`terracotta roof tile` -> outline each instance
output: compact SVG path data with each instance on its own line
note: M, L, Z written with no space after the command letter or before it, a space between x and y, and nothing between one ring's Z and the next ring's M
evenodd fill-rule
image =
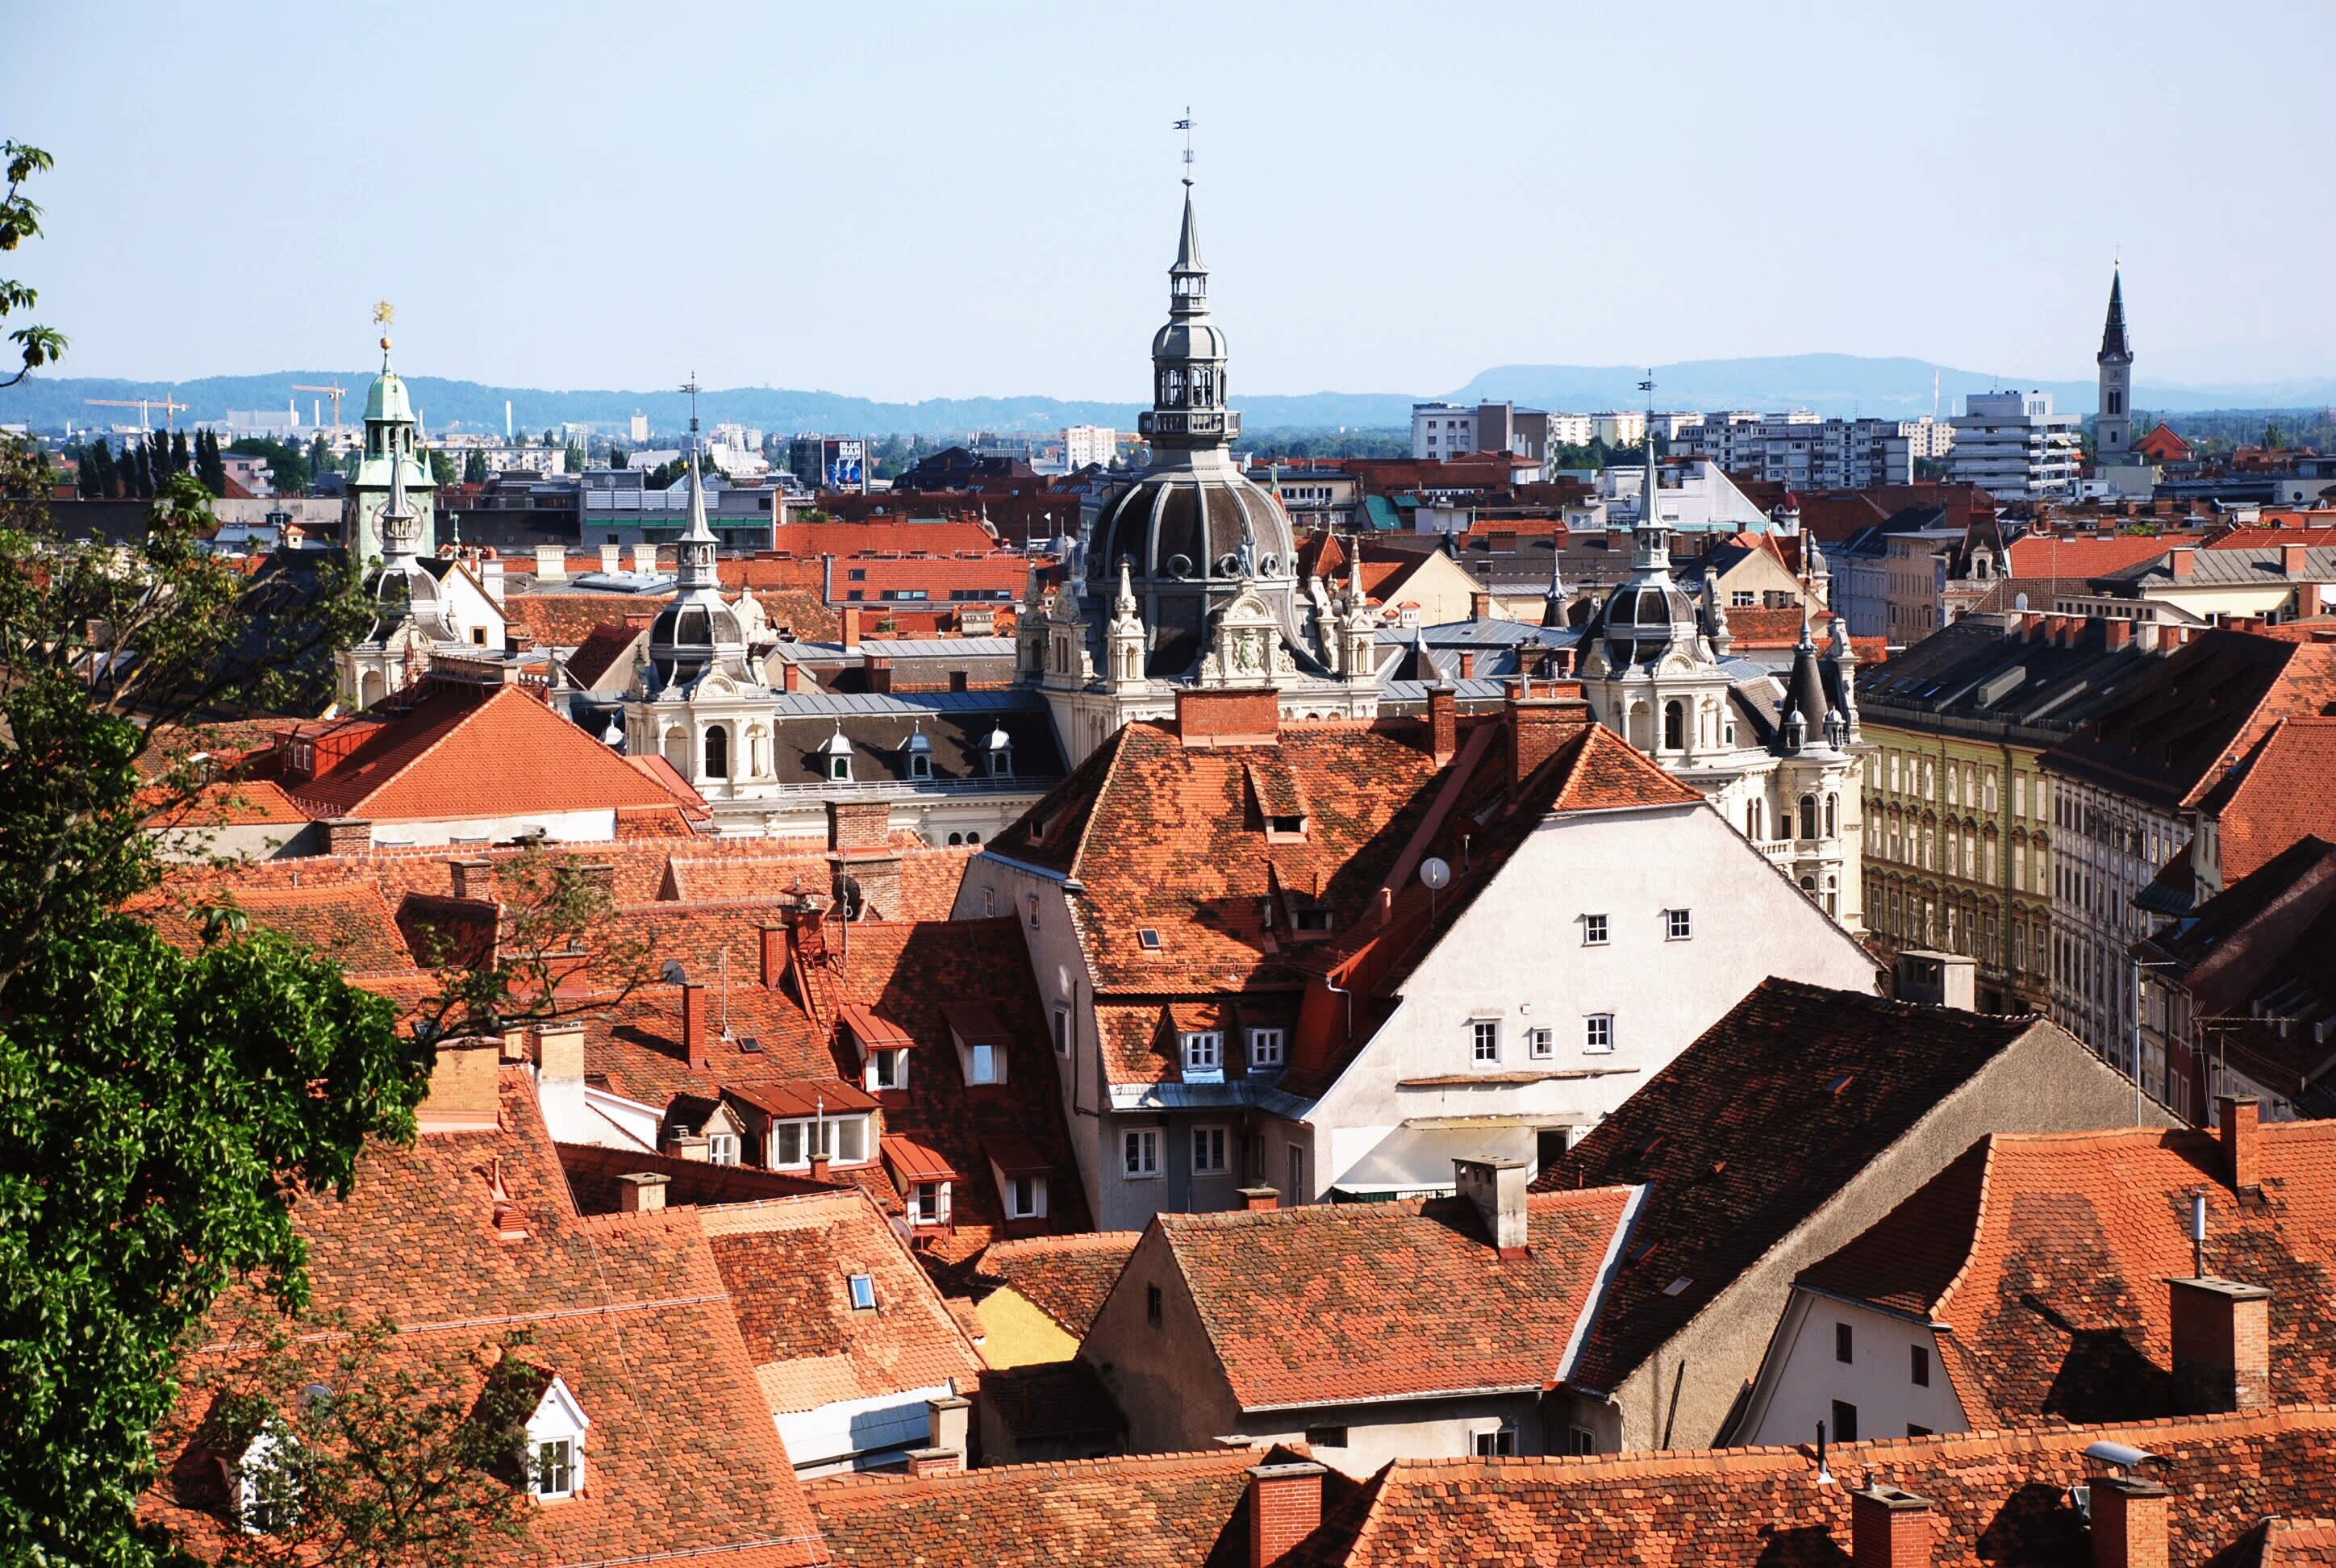
M1541 1388L1563 1375L1579 1325L1593 1309L1637 1194L1630 1187L1534 1193L1528 1203L1529 1256L1502 1259L1472 1202L1458 1197L1203 1214L1162 1214L1154 1221L1187 1287L1231 1390L1244 1410L1425 1395L1472 1388Z
M1968 1418L1976 1427L2140 1419L2174 1413L2169 1279L2195 1271L2187 1228L2191 1194L2203 1190L2209 1204L2205 1264L2210 1274L2271 1289L2272 1398L2280 1403L2336 1401L2336 1122L2264 1124L2257 1132L2260 1197L2236 1195L2225 1183L2221 1146L2214 1134L2193 1131L1991 1135L1847 1246L1803 1272L1803 1281L1835 1293L1931 1317L1950 1326L1941 1356Z
M1075 1339L1084 1339L1142 1234L1137 1232L1114 1232L1004 1241L993 1243L979 1259L980 1276L1014 1289Z
M2253 752L2201 802L2201 809L2217 819L2222 881L2225 887L2244 878L2308 834L2336 841L2336 794L2328 787L2336 778L2336 717L2285 716L2273 723Z
M303 942L336 961L352 976L413 974L417 965L394 913L379 889L370 883L343 883L315 886L259 886L231 889L232 906L254 928L276 930ZM158 933L174 946L191 952L202 944L197 913L161 901L148 901L141 906L150 911Z

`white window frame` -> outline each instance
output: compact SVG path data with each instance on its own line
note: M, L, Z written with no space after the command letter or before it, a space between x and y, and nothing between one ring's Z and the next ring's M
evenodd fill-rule
M905 1047L886 1047L868 1051L865 1087L871 1093L882 1091L905 1091L908 1086L908 1053ZM882 1081L885 1070L890 1071L891 1082Z
M1529 1057L1533 1060L1553 1060L1555 1051L1553 1029L1546 1027L1534 1027L1526 1030Z
M1691 908L1674 908L1664 910L1665 928L1665 940L1669 941L1683 941L1692 940L1693 932Z
M1192 1173L1196 1175L1221 1175L1230 1173L1231 1144L1228 1128L1222 1125L1195 1125L1191 1130Z
M707 1162L718 1165L735 1165L740 1163L739 1136L732 1133L708 1133L707 1137Z
M1221 1072L1224 1069L1222 1029L1187 1031L1179 1036L1183 1065L1184 1072Z
M1122 1152L1122 1174L1126 1180L1155 1180L1161 1176L1160 1147L1161 1129L1155 1126L1123 1129Z
M1607 946L1611 940L1611 921L1605 913L1584 913L1582 920L1582 942L1584 946Z
M854 1273L847 1277L848 1298L853 1311L873 1311L877 1306L877 1296L872 1274Z
M1500 1020L1496 1018L1476 1017L1468 1020L1471 1066L1497 1066L1501 1058Z
M1584 1015L1583 1052L1587 1055L1611 1055L1614 1049L1614 1015L1609 1011Z
M966 1078L968 1086L988 1086L999 1082L998 1047L987 1043L973 1043L967 1047L966 1063Z
M1286 1031L1280 1027L1253 1027L1249 1030L1249 1066L1253 1070L1281 1067L1286 1062L1287 1041Z
M1007 1177L1005 1183L1005 1201L1007 1218L1013 1220L1042 1218L1046 1213L1046 1178L1038 1175L1018 1174ZM1027 1203L1023 1202L1025 1194L1017 1189L1027 1186Z
M919 1226L940 1226L949 1224L952 1209L952 1183L946 1180L912 1182L908 1204L911 1224ZM929 1193L931 1200L929 1212L926 1201Z
M1499 1426L1481 1428L1471 1433L1471 1451L1473 1456L1481 1457L1514 1456L1517 1453L1518 1429L1514 1424L1505 1423Z

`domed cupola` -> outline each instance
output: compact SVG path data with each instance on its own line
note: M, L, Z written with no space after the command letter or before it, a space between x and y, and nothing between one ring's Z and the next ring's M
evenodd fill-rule
M1172 280L1169 319L1153 339L1154 404L1138 422L1152 446L1151 463L1139 479L1105 503L1082 552L1086 599L1100 604L1113 600L1124 565L1151 639L1144 674L1170 679L1188 678L1199 671L1215 616L1246 591L1262 602L1294 664L1310 670L1320 665L1301 628L1293 528L1278 500L1241 473L1226 447L1240 428L1240 414L1225 407L1225 341L1211 317L1189 180Z
M708 525L701 481L694 456L689 470L689 528L678 543L680 575L677 596L653 619L648 638L648 657L656 689L690 688L710 672L718 671L741 683L748 683L745 629L737 614L720 594L715 566L716 541Z
M1599 615L1600 650L1608 669L1620 674L1632 667L1653 667L1675 651L1693 658L1697 654L1700 629L1696 604L1672 576L1669 550L1669 527L1660 509L1660 474L1650 433L1646 444L1645 478L1638 521L1632 531L1633 570L1611 592Z

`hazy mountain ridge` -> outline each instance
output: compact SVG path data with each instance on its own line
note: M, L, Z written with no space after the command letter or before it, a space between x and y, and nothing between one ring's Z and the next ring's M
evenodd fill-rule
M1657 365L1657 404L1665 408L1778 410L1806 406L1828 414L1913 417L1932 411L1934 376L1941 415L1960 412L1965 394L2007 385L2049 391L2060 408L2092 414L2097 390L2092 381L2013 382L1913 358L1815 354ZM887 402L817 390L740 387L702 393L699 414L707 423L736 421L770 431L955 435L979 430L1034 433L1083 422L1132 429L1139 404L1029 395ZM129 423L134 410L90 408L85 399L170 395L190 407L183 419L220 419L232 410L277 409L294 398L304 418L325 399L290 390L291 383L335 383L348 389L342 417L356 422L374 372L295 371L163 383L110 378L38 376L0 394L0 423L25 423L41 430ZM576 421L618 434L638 410L658 433L682 429L689 414L686 395L674 390L547 390L414 375L406 383L428 431L502 431L508 398L516 429L532 433ZM1640 407L1643 367L1514 365L1491 367L1445 397L1456 402L1504 399L1562 412ZM1301 394L1235 394L1250 428L1408 427L1413 394L1319 392ZM2137 383L2134 403L2143 411L2322 407L2336 403L2336 378L2204 386Z

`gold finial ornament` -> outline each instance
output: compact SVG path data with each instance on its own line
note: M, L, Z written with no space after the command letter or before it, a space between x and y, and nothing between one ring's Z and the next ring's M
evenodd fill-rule
M375 326L385 328L394 322L394 307L388 301L384 299L376 302L372 312L372 318ZM386 352L392 346L390 337L385 329L380 340L380 346Z

